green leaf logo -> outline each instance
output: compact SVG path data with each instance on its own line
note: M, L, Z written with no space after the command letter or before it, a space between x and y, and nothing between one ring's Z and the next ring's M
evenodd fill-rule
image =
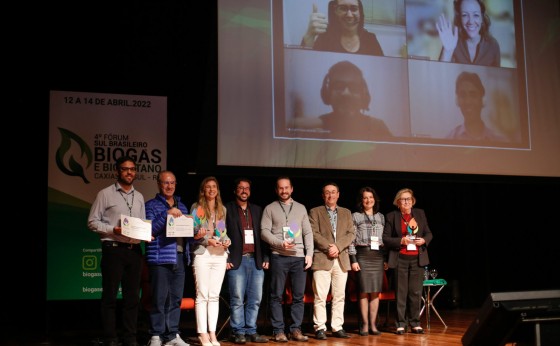
M76 143L80 150L80 161L83 161L85 155L86 160L85 164L85 168L88 168L92 162L92 151L83 139L71 131L58 127L61 134L61 142L56 154L56 163L59 169L65 174L71 176L80 176L87 185L89 182L85 175L84 167L71 153L68 158L65 158L72 148L72 143Z

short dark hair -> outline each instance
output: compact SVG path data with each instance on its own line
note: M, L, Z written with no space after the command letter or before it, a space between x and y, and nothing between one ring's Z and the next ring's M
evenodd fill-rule
M485 89L482 83L480 78L477 73L467 72L461 72L458 76L456 80L456 84L455 93L457 94L460 84L465 83L463 82L468 82L472 83L475 87L477 89L480 91L482 96L486 95L485 94Z
M363 76L361 69L350 61L340 61L331 66L328 71L323 80L322 87L320 92L322 100L326 105L331 105L331 82L334 75L351 75L357 78L361 86L361 101L360 108L364 110L369 110L369 104L371 100L371 96L366 81Z
M280 180L284 180L284 179L289 181L290 182L290 186L292 186L292 182L290 178L291 177L285 176L279 176L279 178L278 176L276 180L276 184L278 187L278 183Z
M251 180L247 178L243 177L239 177L234 180L234 194L238 186L241 182L245 182L249 184L250 187L252 184Z
M322 186L321 191L323 194L325 187L330 185L335 186L338 191L340 191L340 189L337 183L330 181L329 182L325 182Z
M124 156L119 157L116 161L115 165L115 169L118 171L121 166L124 162L128 161L132 162L136 167L136 163L135 161L132 157L124 155Z

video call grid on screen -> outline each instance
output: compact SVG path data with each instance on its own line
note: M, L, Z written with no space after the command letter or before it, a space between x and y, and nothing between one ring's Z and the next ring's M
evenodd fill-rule
M452 22L454 15L453 0L363 0L364 29L376 35L384 56L326 51L303 46L303 39L315 3L317 12L329 17L329 0L285 0L272 2L273 92L274 96L273 135L275 139L294 139L353 142L368 142L459 147L493 147L503 149L530 149L530 118L527 103L522 8L520 0L485 0L486 12L490 20L489 32L498 42L500 50L499 66L488 66L471 63L443 62L438 59L443 46L435 25L442 13ZM351 131L336 133L317 124L320 115L330 113L332 108L324 102L321 91L328 83L326 77L330 67L342 61L348 61L361 70L370 97L369 108L363 114L379 119L386 124L392 136L354 137ZM478 76L484 89L480 115L486 126L495 136L490 139L458 139L450 133L464 122L456 91L456 78L463 72ZM344 127L348 123L342 120L336 127Z

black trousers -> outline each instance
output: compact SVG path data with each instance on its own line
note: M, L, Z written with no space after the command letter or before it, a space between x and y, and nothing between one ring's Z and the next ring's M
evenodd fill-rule
M118 339L117 330L116 312L117 306L117 297L120 285L122 288L122 308L123 338L126 344L136 340L137 324L139 305L139 297L141 277L143 262L142 251L139 245L134 245L132 248L111 246L104 243L102 249L101 267L102 277L101 316L105 341L115 341Z
M414 327L420 327L420 314L423 284L423 268L419 267L418 256L410 256L400 254L398 260L398 264L396 270L396 294L397 313L396 328L403 327L406 329L407 325Z

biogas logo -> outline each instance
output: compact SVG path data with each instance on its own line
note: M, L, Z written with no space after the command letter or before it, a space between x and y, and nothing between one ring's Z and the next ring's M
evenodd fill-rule
M92 134L92 148L78 135L70 130L58 127L61 137L61 142L56 152L56 164L60 171L66 175L74 177L80 177L87 185L92 180L106 179L114 180L118 178L115 171L115 161L122 156L128 156L136 161L136 171L135 180L157 180L157 173L161 171L162 151L156 148L150 150L148 141L132 141L129 134L101 133Z
M90 183L85 174L86 169L90 167L93 160L92 151L85 141L78 135L68 130L59 127L58 129L61 134L61 142L56 154L56 163L58 168L65 174L71 176L76 176L81 177L86 184ZM74 148L79 148L79 157L75 157Z

